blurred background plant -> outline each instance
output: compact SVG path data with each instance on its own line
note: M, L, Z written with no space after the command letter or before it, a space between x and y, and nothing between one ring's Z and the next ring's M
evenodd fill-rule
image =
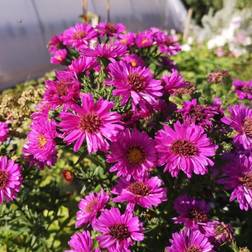
M211 0L213 1L205 0L183 0L183 2L185 5L187 9L189 9L191 8L193 12L193 16L192 16L196 23L200 25L202 24L201 21L203 16L207 14L209 14L208 13L210 9L215 13L215 12L223 7L223 2L220 0Z
M201 25L196 25L192 24L191 29L192 34L192 38L196 44L200 43L207 44L208 49L214 50L216 55L219 57L229 54L231 54L236 57L251 51L252 49L252 15L251 17L252 10L252 6L251 1L224 0L226 1L217 1L224 4L222 8L211 8L206 14L202 15L201 19Z
M195 22L199 25L202 25L202 18L210 12L214 14L219 10L223 8L224 5L227 0L211 0L213 1L205 0L182 0L187 9L192 9L193 13L193 18ZM248 0L240 0L235 3L235 7L238 9L242 9L252 7L252 1Z

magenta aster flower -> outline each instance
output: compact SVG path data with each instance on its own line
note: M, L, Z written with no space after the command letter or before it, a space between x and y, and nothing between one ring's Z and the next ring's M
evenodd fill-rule
M83 45L87 45L89 41L97 37L97 33L91 25L86 23L79 23L72 27L71 27L64 31L63 36L62 34L63 43L74 48L78 48Z
M52 37L49 42L47 46L48 47L48 51L53 54L58 50L61 49L63 49L64 46L62 42L62 35L56 35Z
M233 86L235 87L235 91L237 95L239 98L240 99L252 99L252 80L248 81L236 80L233 81Z
M168 101L168 102L163 99L161 100L160 100L158 105L154 107L156 112L157 110L165 121L167 121L171 119L172 119L174 114L177 109L177 105L174 103ZM150 126L156 127L156 122L153 122L153 125Z
M206 201L202 200L199 200L189 196L185 195L181 195L175 200L174 204L174 208L179 215L179 216L172 219L177 223L181 223L190 228L198 225L198 224L202 225L202 224L207 222L208 220L208 215L207 215L210 209L209 206Z
M162 95L162 88L160 80L153 79L153 76L149 69L144 67L133 67L123 62L114 62L109 65L109 72L111 79L107 81L108 84L114 86L113 94L121 97L121 104L125 105L131 98L133 110L146 110L146 107L151 106L158 103L159 99Z
M172 239L170 240L171 246L166 248L166 252L214 252L213 247L213 246L206 237L197 230L185 229L182 230L182 231L175 233L172 235Z
M46 101L53 107L61 106L62 105L63 105L65 109L74 104L79 97L80 93L80 87L81 87L80 83L74 76L71 72L66 71L62 71L60 72L56 72L56 80L48 80L44 83L46 84L44 96L44 100Z
M74 143L74 151L77 152L80 148L85 140L86 140L88 152L91 153L101 150L103 151L107 149L109 145L108 142L114 139L118 132L123 129L120 121L121 117L118 113L109 111L113 108L113 103L106 100L100 99L96 102L94 100L91 94L82 94L81 99L82 105L80 106L76 105L73 109L73 113L69 112L61 112L60 115L61 121L59 125L61 129L64 133L63 135L64 141L68 144Z
M147 178L139 180L127 181L123 179L119 182L117 186L113 189L113 193L119 195L113 199L116 202L128 202L128 209L133 209L136 203L144 208L148 208L155 207L162 203L162 202L167 200L167 196L166 189L162 186L164 182L157 177L150 177L152 178Z
M164 87L165 92L167 92L169 94L173 94L176 89L178 89L186 87L188 84L184 79L180 73L177 70L173 69L170 75L167 75L163 76L162 81L162 83Z
M191 177L193 173L203 175L207 173L207 166L213 166L213 161L208 157L213 157L215 154L216 146L212 144L204 133L204 129L201 127L196 125L182 124L180 122L176 122L173 129L167 125L164 125L163 129L158 132L156 136L156 149L159 155L159 165L165 165L165 171L169 171L173 177L177 176L180 170L184 172L188 176L186 177Z
M49 113L52 108L52 106L48 101L42 100L36 107L36 111L32 113L31 117L32 121L37 121L42 120L42 121L44 120L49 121L51 120L49 114Z
M231 242L233 239L233 232L232 227L228 224L214 220L215 221L211 221L202 226L203 230L203 234L208 238L211 243L217 246L223 245L223 244Z
M126 28L124 24L120 23L109 23L101 22L96 26L97 32L98 30L99 35L104 36L104 35L111 36L117 36L121 33L124 33L126 30Z
M0 122L0 143L2 143L6 141L8 137L9 130L8 125L6 122Z
M84 224L91 223L95 220L97 216L105 206L109 199L109 195L102 190L98 193L96 193L92 192L80 201L79 206L79 211L78 211L76 216L77 218L76 223L76 227L78 228L82 226Z
M106 248L110 252L130 252L129 247L133 245L135 241L141 241L145 238L142 229L142 225L139 221L138 217L133 216L132 212L127 211L123 214L121 214L118 208L112 208L109 210L104 210L101 215L97 220L94 225L95 230L102 233L97 239L101 248Z
M0 158L0 204L2 204L4 200L8 202L15 199L17 194L20 190L22 180L21 169L20 171L20 166L17 164L12 160L7 158L7 156L3 156L1 157Z
M81 55L91 57L95 57L104 58L108 59L112 61L115 61L115 58L120 57L126 54L127 49L126 46L123 45L119 43L113 43L111 44L97 44L95 48L91 49L92 48L85 48L80 49Z
M131 177L136 178L140 178L147 174L151 169L155 167L157 159L154 145L154 141L144 132L139 132L136 128L132 132L128 129L125 129L117 138L114 142L111 143L110 150L110 154L107 155L107 162L115 164L110 168L110 172L114 172L117 171L117 176L124 176L128 181Z
M68 243L69 247L70 245L70 250L66 250L65 252L97 252L101 251L98 249L94 249L93 245L93 241L91 238L89 231L84 231L82 232L78 232L73 235Z
M24 147L24 155L34 159L38 161L39 163L43 163L45 165L51 166L55 163L56 159L56 146L55 139L57 135L56 130L55 124L53 122L46 120L42 120L45 118L41 117L41 120L37 120L33 121L31 128L31 130L28 135L27 137L27 141Z
M122 60L133 67L137 67L141 66L142 67L144 66L144 62L140 57L135 54L129 54L122 58Z
M196 99L191 100L193 101L188 101L184 102L182 109L179 109L177 112L181 114L184 121L188 122L188 124L196 124L201 126L204 128L208 128L212 126L212 122L214 118L215 115L220 114L220 106L216 105L217 106L212 105L206 106L208 105L204 105L198 104L198 103Z
M152 46L153 42L153 37L151 32L147 31L143 32L141 32L136 35L136 37L135 41L138 48L143 48Z
M246 211L252 208L252 156L248 157L244 156L239 157L235 156L228 156L228 159L222 169L224 174L223 178L218 180L218 182L224 185L227 190L233 190L230 197L230 201L234 201L235 199L238 201L240 209Z
M152 35L154 40L157 41L159 41L159 37L161 37L165 36L166 33L158 28L156 27L152 27L147 31L151 32Z
M178 42L177 36L173 35L169 35L164 33L165 32L160 32L162 33L157 33L156 38L159 49L161 53L165 54L170 56L175 55L181 50L180 44Z
M132 32L126 32L128 33L119 34L119 41L120 43L129 47L129 46L133 46L135 43L136 34Z
M99 66L98 63L95 58L91 57L84 57L84 56L73 60L69 66L69 70L75 73L75 74L77 78L80 74L84 74L89 75L89 72L92 70L99 70Z
M246 149L248 150L252 149L252 109L249 108L244 105L234 105L229 107L229 111L230 115L229 117L223 117L222 122L228 125L237 132L234 138L234 142L241 145Z
M163 67L170 71L175 70L177 70L177 67L175 62L166 56L160 56L159 58L161 66L162 67Z
M61 64L66 60L67 54L67 50L65 49L60 49L56 51L55 51L51 57L50 62L53 64Z

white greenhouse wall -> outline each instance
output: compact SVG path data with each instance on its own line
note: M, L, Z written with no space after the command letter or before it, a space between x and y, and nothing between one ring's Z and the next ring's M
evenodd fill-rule
M78 21L78 16L82 13L81 0L0 0L0 89L15 85L16 83L40 76L54 67L49 62L49 56L46 47L48 41L52 35L62 32L67 27ZM183 30L183 25L186 15L185 9L179 0L110 0L111 7L110 16L112 22L124 22L130 30L138 31L151 26L155 26L163 28L175 28L178 30ZM88 6L89 10L100 15L102 20L106 20L107 15L106 10L106 0L89 0Z

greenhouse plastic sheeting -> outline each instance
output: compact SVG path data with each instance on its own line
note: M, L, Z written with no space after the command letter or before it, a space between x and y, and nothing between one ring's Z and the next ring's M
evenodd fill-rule
M27 80L41 75L52 68L49 62L49 58L46 46L47 42L52 35L60 32L77 21L81 10L81 4L80 0L36 0L0 0L0 90L6 87L21 81Z
M13 85L18 82L24 81L41 75L56 66L50 65L48 51L47 53L46 45L51 36L61 32L67 27L78 21L78 16L82 13L81 4L82 0L0 0L0 89ZM128 26L129 30L141 30L150 26L154 26L164 28L174 28L178 30L182 30L186 13L185 9L179 0L110 0L110 17L112 22L124 22ZM101 16L101 20L106 20L107 16L106 7L107 0L89 0L88 5L89 10Z
M121 22L125 23L130 30L136 31L144 29L153 26L166 29L175 29L178 31L183 31L184 22L186 18L186 10L184 6L180 0L89 0L89 8L94 12L99 14L103 20L107 18L107 3L111 4L110 5L110 15L111 21L116 22Z

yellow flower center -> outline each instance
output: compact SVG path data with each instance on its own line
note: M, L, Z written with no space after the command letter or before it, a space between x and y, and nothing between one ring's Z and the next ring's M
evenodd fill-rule
M126 39L121 39L120 42L121 44L126 45L128 43L128 39L124 38Z
M148 195L150 191L150 190L147 185L146 185L142 182L135 182L133 183L128 186L128 190L133 193L137 195L144 196Z
M126 238L130 237L130 233L127 226L124 224L116 224L110 227L110 235L116 239L122 241L120 240L128 239Z
M40 135L38 138L39 147L42 148L47 144L47 140L44 135Z
M127 159L129 163L134 165L139 164L143 162L145 158L145 153L138 147L133 147L129 149L127 153Z
M197 155L198 151L197 147L192 143L186 140L177 140L172 144L171 149L175 154L182 156L190 157L196 155Z
M67 94L67 83L63 81L59 81L61 82L58 82L56 87L57 91L60 96L66 96Z
M128 77L128 81L132 89L133 90L137 92L139 92L143 91L146 85L145 79L142 75L141 77L138 73L130 73Z
M74 39L83 39L86 35L87 34L83 31L76 31L73 36Z
M207 222L208 218L207 214L204 213L199 210L194 208L194 209L191 210L189 214L189 216L192 220L193 219L198 222Z
M108 33L115 33L117 30L114 24L112 23L107 23L106 28L105 28Z
M201 252L201 249L198 248L194 246L189 247L186 251L187 252Z
M54 57L59 61L62 61L63 59L63 57L59 55Z
M85 210L87 213L92 213L94 209L98 202L98 201L99 200L95 199L91 201L86 205Z
M247 136L252 138L252 118L248 117L246 119L245 117L244 124L244 131Z
M93 133L98 131L102 123L102 122L98 115L91 113L86 115L85 115L80 118L80 122L79 126L81 130L85 132L86 130L89 133Z
M7 185L8 181L8 173L6 171L0 170L0 189L2 189Z
M252 189L252 172L246 172L243 176L239 177L239 179L240 183L244 185L246 187L250 189Z
M142 45L146 44L149 40L146 38L144 38L141 42Z
M131 66L134 67L138 66L137 65L137 64L136 60L132 60L131 62Z

